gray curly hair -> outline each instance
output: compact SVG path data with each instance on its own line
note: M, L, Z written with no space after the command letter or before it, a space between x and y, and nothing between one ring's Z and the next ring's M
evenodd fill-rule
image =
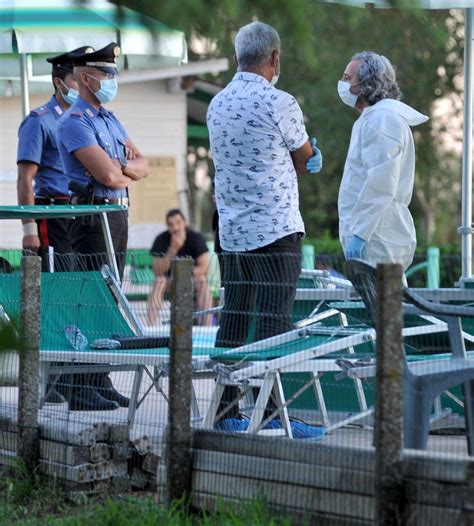
M269 25L261 22L256 21L243 26L238 32L235 39L235 50L239 69L246 69L252 66L258 66L264 64L270 60L272 52L276 50L280 52L280 39L277 31Z
M395 69L386 57L371 51L363 51L354 55L351 60L354 61L360 61L360 65L358 71L358 77L361 94L372 106L382 99L394 99L399 100L401 97L401 92L397 83Z

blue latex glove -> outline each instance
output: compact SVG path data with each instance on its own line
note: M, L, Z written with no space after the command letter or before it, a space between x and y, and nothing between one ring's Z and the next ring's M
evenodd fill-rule
M306 168L309 173L318 173L322 170L323 162L322 154L319 148L316 147L317 142L317 138L312 138L310 142L313 152L313 156L309 158L306 164Z
M361 259L361 255L363 250L365 246L365 241L357 235L353 235L348 244L346 248L345 255L345 259Z

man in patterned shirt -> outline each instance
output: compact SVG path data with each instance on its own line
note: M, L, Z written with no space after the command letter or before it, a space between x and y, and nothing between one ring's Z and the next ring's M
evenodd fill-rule
M298 175L319 172L322 166L322 157L314 139L310 142L305 128L303 114L295 98L289 94L274 87L280 72L280 41L277 31L269 25L259 22L253 22L239 29L235 42L235 57L237 72L228 86L215 96L209 106L207 117L212 155L215 167L215 197L219 220L219 238L222 249L223 277L225 301L215 346L234 347L244 344L249 339L249 330L256 306L258 306L254 340L259 340L287 331L291 325L291 309L301 268L301 240L305 232L303 221L299 210Z

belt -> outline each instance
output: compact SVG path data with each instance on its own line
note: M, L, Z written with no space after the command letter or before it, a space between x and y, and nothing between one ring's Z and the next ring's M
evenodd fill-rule
M35 196L34 201L36 205L40 205L61 204L69 204L69 196L55 196L51 197Z
M103 205L106 204L117 205L128 206L129 202L128 197L112 198L103 198L97 197L93 198L92 202L88 200L81 195L72 195L70 201L70 203L74 205L81 204Z

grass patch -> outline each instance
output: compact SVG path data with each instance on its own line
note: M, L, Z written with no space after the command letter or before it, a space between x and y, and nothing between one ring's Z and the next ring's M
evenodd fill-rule
M269 511L263 502L254 502L242 505L238 508L221 503L216 511L211 513L203 512L196 513L188 512L180 505L167 509L157 503L150 497L144 498L128 496L122 497L110 498L103 502L90 502L83 507L69 506L53 514L19 517L18 515L11 521L1 523L17 526L81 526L90 525L113 526L186 526L289 526L294 523L288 517L276 516Z
M44 515L46 513L56 513L61 514L67 510L67 502L63 491L50 481L46 481L42 474L38 472L30 474L23 463L16 459L9 468L0 471L0 524L15 524L23 520Z
M277 515L269 510L263 501L257 500L237 506L219 501L214 512L190 512L180 502L168 509L157 503L155 498L133 495L109 497L104 496L85 497L83 502L74 504L67 499L65 493L55 484L38 473L29 474L23 463L16 461L10 469L0 472L0 524L15 526L84 526L94 525L105 526L200 526L289 526L296 523L288 517Z

